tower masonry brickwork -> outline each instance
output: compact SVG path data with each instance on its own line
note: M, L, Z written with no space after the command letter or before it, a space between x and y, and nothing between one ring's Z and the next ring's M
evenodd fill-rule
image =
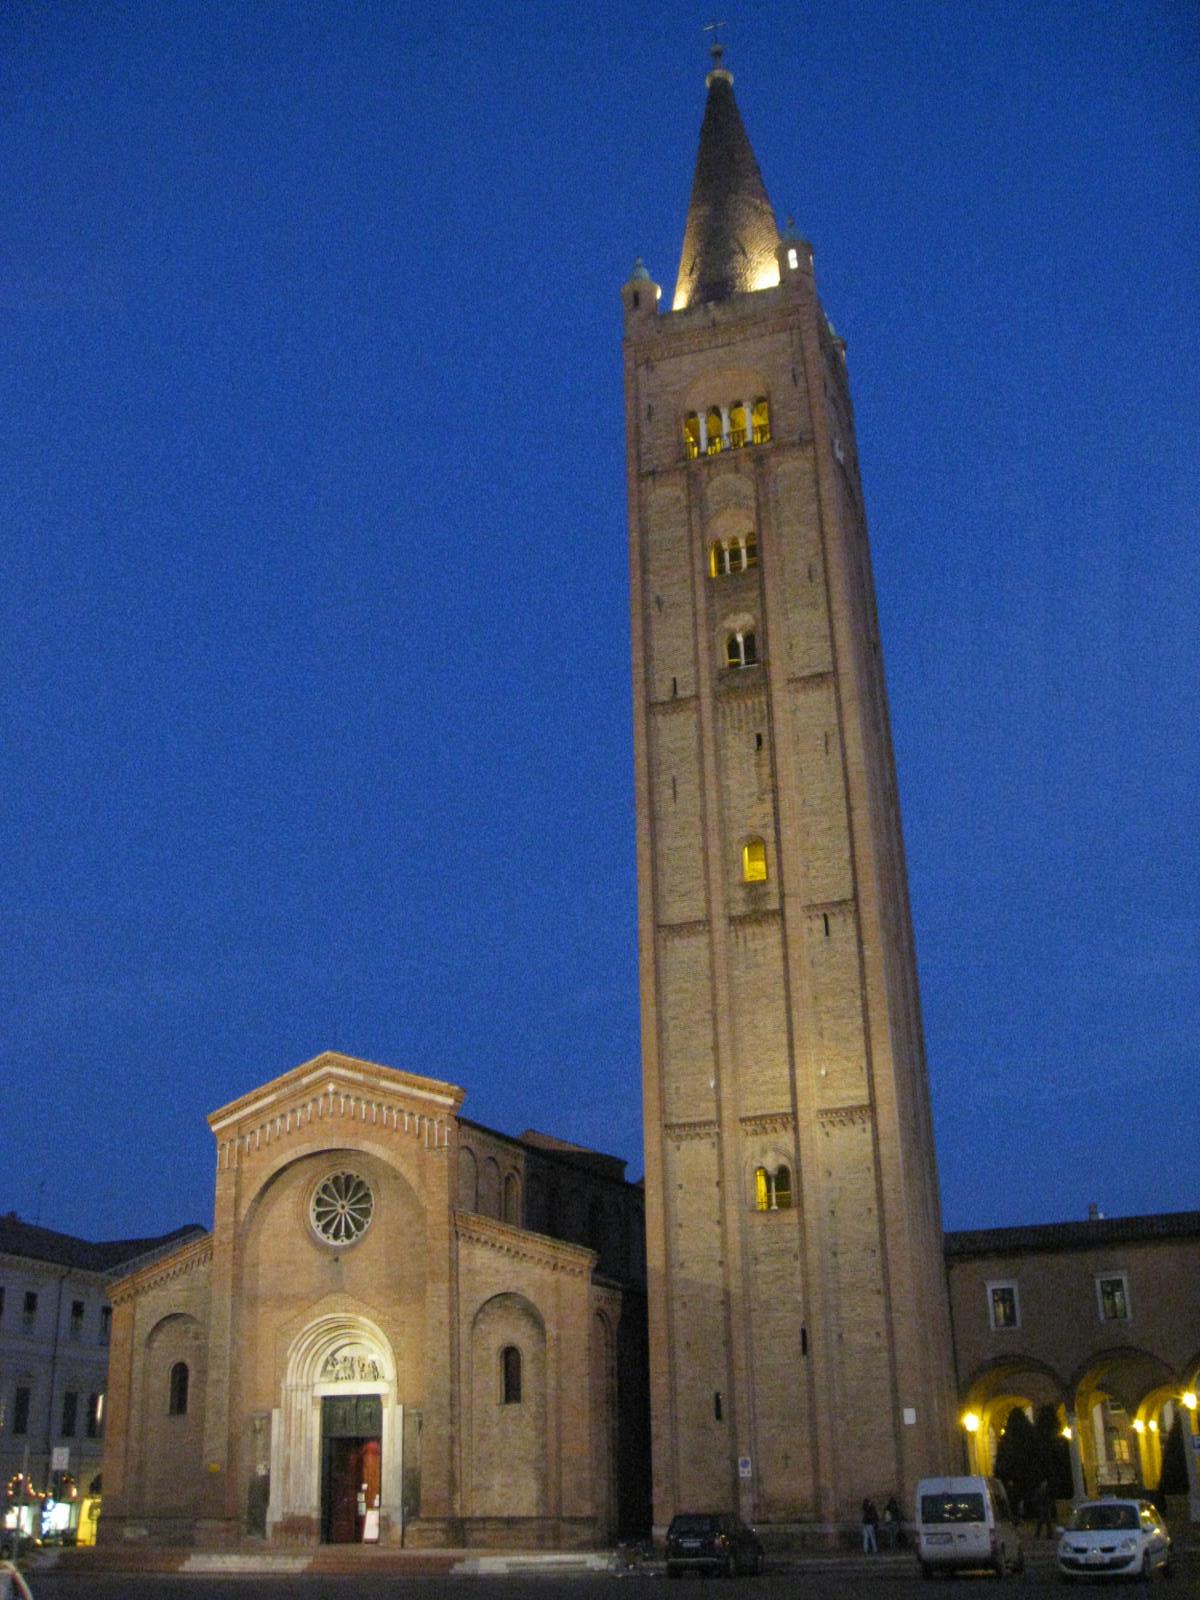
M640 264L623 288L655 1520L660 1529L677 1509L728 1508L754 1520L832 1525L855 1518L863 1495L909 1494L917 1477L953 1462L953 1374L939 1204L914 951L880 643L845 354L817 298L810 247L790 230L781 239L718 52L709 91L673 310Z

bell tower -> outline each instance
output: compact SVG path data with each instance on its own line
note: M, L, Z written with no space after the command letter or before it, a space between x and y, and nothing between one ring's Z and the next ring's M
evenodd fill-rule
M655 1523L660 1530L676 1510L730 1509L754 1520L832 1526L856 1517L863 1495L908 1497L918 1476L950 1469L954 1397L941 1222L913 943L881 650L845 354L816 294L811 247L790 228L781 235L716 46L672 309L640 261L623 289Z

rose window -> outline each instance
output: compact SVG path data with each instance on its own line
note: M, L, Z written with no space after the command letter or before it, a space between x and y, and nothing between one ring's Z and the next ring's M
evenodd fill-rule
M366 1181L355 1173L341 1172L330 1176L323 1180L314 1191L310 1205L310 1215L313 1227L319 1236L328 1243L341 1246L352 1244L362 1237L370 1223L374 1204L372 1192Z

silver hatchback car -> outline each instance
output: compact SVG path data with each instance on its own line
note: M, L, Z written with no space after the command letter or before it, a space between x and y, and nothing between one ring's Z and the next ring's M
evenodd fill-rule
M1147 1500L1106 1498L1077 1505L1067 1526L1060 1531L1057 1555L1060 1575L1065 1578L1097 1579L1104 1576L1149 1578L1157 1569L1169 1574L1173 1557L1171 1540L1156 1507Z

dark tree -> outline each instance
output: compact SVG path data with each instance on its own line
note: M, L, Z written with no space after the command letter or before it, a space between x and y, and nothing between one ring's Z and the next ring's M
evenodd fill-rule
M1177 1410L1164 1445L1161 1476L1158 1487L1161 1493L1175 1495L1188 1493L1188 1486L1182 1413Z
M1056 1407L1048 1404L1039 1407L1034 1423L1035 1449L1040 1481L1044 1480L1048 1485L1054 1499L1069 1499L1073 1493L1069 1444L1062 1436Z
M1015 1512L1023 1501L1026 1516L1030 1513L1036 1491L1044 1475L1037 1457L1037 1443L1034 1429L1022 1407L1015 1405L1008 1414L995 1456L995 1475L1003 1481L1009 1490Z

